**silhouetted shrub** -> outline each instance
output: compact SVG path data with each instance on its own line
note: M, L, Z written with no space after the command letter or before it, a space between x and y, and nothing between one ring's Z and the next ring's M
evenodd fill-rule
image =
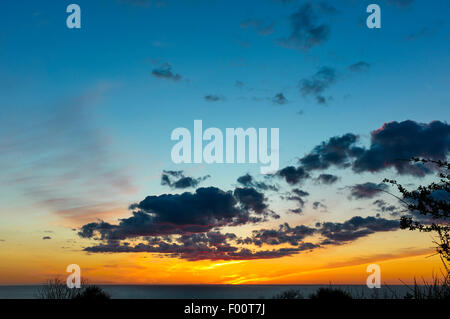
M301 294L299 290L291 289L286 291L285 291L278 294L273 297L273 299L303 299L303 295Z
M78 289L73 289L69 288L65 282L58 278L54 278L49 280L43 285L38 288L36 295L37 298L42 299L74 299L79 292Z
M319 288L316 292L310 295L310 299L331 300L345 300L352 299L351 295L349 293L339 289L333 288Z
M100 288L100 287L92 285L85 288L80 293L76 295L73 299L78 300L90 300L101 301L108 300L110 299L110 295Z
M81 288L69 288L65 282L58 278L48 280L44 285L39 287L37 292L36 297L40 299L64 299L87 300L93 300L98 301L111 299L109 295L99 287L94 285L87 285L86 281L82 282Z

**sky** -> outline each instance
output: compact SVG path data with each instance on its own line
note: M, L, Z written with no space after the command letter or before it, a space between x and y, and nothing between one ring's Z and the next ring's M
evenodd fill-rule
M381 29L368 29L366 23L368 1L345 0L337 1L266 0L250 1L162 0L119 0L73 1L81 7L81 29L69 29L66 25L68 1L3 1L0 9L0 284L36 284L56 276L65 276L68 264L80 264L83 276L97 283L176 284L275 284L338 283L365 284L367 264L380 264L383 283L400 284L399 279L411 283L415 277L429 278L441 267L430 236L398 229L398 218L405 212L382 179L396 179L411 187L432 181L436 174L434 168L413 165L401 160L417 156L444 160L450 152L450 97L447 90L450 82L450 29L446 17L450 9L449 1L395 0L377 1L381 9ZM202 120L203 128L279 128L279 169L268 176L260 174L260 164L175 164L171 158L171 131L182 126L193 132L194 120Z

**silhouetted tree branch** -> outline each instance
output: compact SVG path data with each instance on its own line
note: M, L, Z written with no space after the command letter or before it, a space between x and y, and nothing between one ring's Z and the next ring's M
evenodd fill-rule
M420 163L431 165L435 165L439 171L439 180L426 186L420 186L416 189L410 191L395 180L385 179L382 181L396 186L401 195L401 201L412 214L419 214L424 216L424 219L419 219L408 216L402 216L400 220L400 225L402 229L417 230L423 232L431 232L437 235L438 240L435 241L437 253L440 255L448 274L448 264L450 260L449 241L450 237L449 233L450 229L448 221L450 206L450 163L442 160L437 160L417 158L412 158L411 162Z

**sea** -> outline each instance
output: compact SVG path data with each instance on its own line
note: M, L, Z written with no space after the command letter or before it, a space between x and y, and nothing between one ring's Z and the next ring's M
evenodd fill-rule
M271 299L276 297L285 292L293 290L299 291L304 298L308 298L312 294L322 287L329 288L338 288L347 292L354 298L363 299L383 299L402 298L413 288L405 285L380 286L382 288L375 288L371 289L364 285L326 285L97 285L110 295L112 299ZM36 299L40 285L25 285L17 286L0 286L0 299Z

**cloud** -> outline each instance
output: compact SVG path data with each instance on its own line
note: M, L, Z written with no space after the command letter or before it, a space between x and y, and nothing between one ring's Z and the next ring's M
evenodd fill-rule
M323 23L319 23L317 14L312 4L308 2L302 5L297 12L291 15L290 19L291 27L291 33L289 37L278 40L283 47L292 48L303 50L308 50L315 46L322 44L328 40L330 31L329 25Z
M319 233L326 239L321 244L339 244L355 240L362 237L365 237L376 232L394 231L399 229L399 221L395 220L390 220L382 218L372 217L368 217L364 218L359 216L356 216L342 223L325 222L320 225Z
M250 244L251 243L257 246L262 246L263 244L272 245L278 245L288 243L293 246L297 246L307 237L313 235L316 231L316 229L303 225L296 226L291 228L288 223L285 223L280 225L278 230L270 229L266 229L254 230L252 233L252 237L250 238L241 239L239 242Z
M301 183L301 182L306 179L310 177L307 171L302 167L287 166L276 173L276 175L281 177L284 178L287 183L293 185Z
M353 64L348 67L349 70L353 72L361 72L366 71L370 68L370 64L367 63L363 61L359 61L359 62Z
M289 102L287 98L285 97L283 93L277 93L272 99L272 101L274 104L283 105L288 103Z
M309 193L300 189L296 188L291 190L292 191L286 195L282 195L281 198L285 200L293 201L297 201L298 207L294 209L291 209L290 212L298 214L301 214L305 203L304 197L310 196L309 195Z
M267 190L278 191L279 187L277 185L273 185L265 182L256 181L253 176L248 173L239 177L238 176L237 182L242 185L248 187L252 187L256 189L265 191Z
M268 206L266 203L267 199L263 193L259 192L254 188L248 187L243 188L236 188L234 191L234 195L238 202L242 205L243 209L249 211L253 211L258 214L266 214Z
M213 246L199 242L173 243L169 243L162 241L161 242L149 244L140 243L134 246L122 244L115 242L85 248L85 251L95 253L121 253L140 252L159 253L169 257L178 257L189 261L208 260L241 260L268 259L279 258L294 255L300 252L313 249L317 245L310 243L303 243L296 247L254 251L247 248L240 248L226 244Z
M322 212L326 212L327 210L327 206L324 204L318 201L314 201L316 202L313 202L313 204L312 208L315 210L319 210L319 208Z
M326 104L327 98L323 94L336 80L336 73L335 69L328 67L321 67L314 75L309 78L302 79L299 84L300 93L305 97L310 96L315 97L318 104Z
M111 205L111 198L117 201L134 192L136 180L132 180L130 170L126 167L127 157L117 156L114 142L104 129L100 128L95 120L94 114L113 85L108 83L101 83L84 92L74 96L65 96L49 105L31 105L37 111L29 113L24 117L20 111L12 111L11 116L0 118L0 168L1 172L0 183L17 192L37 207L61 216L58 212L84 207ZM70 217L82 217L86 215L86 211L80 210Z
M198 186L200 182L205 180L211 176L207 175L202 177L196 178L185 176L183 171L177 171L163 170L161 177L161 185L166 185L172 188L178 189L182 189L192 187L194 188Z
M399 221L370 216L364 218L359 216L355 216L344 222L330 222L318 223L313 227L302 225L292 227L287 223L280 225L278 229L266 229L254 230L251 237L239 238L235 241L239 244L253 244L260 247L263 245L276 245L289 244L293 246L299 245L308 237L318 234L322 236L321 245L341 245L378 232L394 231L400 229ZM310 249L321 247L320 244L308 243L312 245Z
M204 96L204 99L209 102L215 102L224 101L225 99L225 97L220 95L211 94L209 95Z
M187 192L180 194L164 194L157 196L149 196L139 203L133 204L129 208L133 210L131 218L120 219L119 224L115 225L101 221L87 224L82 227L78 234L84 238L99 238L104 240L109 239L119 239L134 238L144 236L155 236L207 232L214 228L226 226L235 226L262 221L271 212L267 211L266 199L262 194L252 189L237 189L234 194L230 191L226 192L214 187L198 188L194 193ZM250 211L255 212L253 216Z
M371 146L359 155L353 165L354 171L358 173L367 171L372 172L377 172L389 168L395 168L397 173L405 175L423 176L431 172L431 168L419 163L410 163L411 157L421 157L439 160L445 160L450 150L450 126L446 123L438 121L433 121L427 124L409 120L401 122L393 122L385 123L381 128L371 132Z
M245 87L245 83L241 81L237 80L236 79L235 86L239 88L243 88Z
M376 199L372 204L376 206L378 211L382 213L389 213L390 216L397 217L398 217L405 214L408 210L405 209L397 206L388 204L388 203L383 200L379 199Z
M181 80L182 78L181 74L176 74L172 72L172 66L168 63L163 63L158 67L152 70L152 75L153 75L158 78L164 79L171 80L176 82Z
M44 240L49 240L52 238L49 236L45 236L41 238Z
M399 228L399 222L381 218L369 217L364 218L356 216L342 223L318 223L313 227L302 225L292 227L287 223L281 224L278 229L261 229L252 231L251 237L238 237L232 233L222 233L216 230L209 229L199 232L182 232L169 235L160 232L149 235L147 231L138 233L139 228L143 229L149 226L148 222L142 219L137 221L121 220L120 225L123 231L127 228L126 232L129 238L135 238L139 233L141 240L136 244L129 241L124 241L122 236L107 236L100 244L84 248L84 251L94 253L121 253L144 252L161 254L167 257L181 258L189 261L204 260L243 260L279 258L294 255L304 251L310 251L325 245L340 245L377 232L392 231ZM96 233L118 232L116 226L100 222L89 230L85 227L79 234L83 237L93 238L93 228ZM290 245L290 247L278 247L274 249L248 249L245 245L254 245L259 248L266 246ZM305 239L318 234L322 236L321 243L305 242Z
M338 176L330 174L320 174L316 179L319 183L329 185L333 184L339 180Z
M405 39L408 41L411 41L419 39L419 38L426 37L434 35L437 31L439 31L444 24L442 21L438 21L434 23L423 27L422 27L416 31L412 32L407 35Z
M340 168L351 167L355 173L371 172L373 173L394 167L398 174L416 176L421 177L433 172L435 166L428 166L422 163L411 163L410 159L415 156L437 160L444 160L450 151L450 124L438 121L433 121L427 124L406 120L407 121L385 123L381 128L371 132L370 144L368 148L357 146L359 136L352 133L333 137L327 141L317 145L314 149L299 160L300 167L307 172L314 170L323 170L333 166Z
M257 33L263 36L269 35L273 33L274 33L274 23L269 23L261 19L248 19L240 23L241 28L246 29L250 28L251 27L256 29Z
M358 148L353 144L360 138L356 135L351 133L333 137L317 146L308 154L301 158L299 162L301 163L306 170L321 170L326 169L333 165L341 168L345 168L351 166L350 158L362 152L362 149Z
M360 184L356 184L352 186L350 186L351 193L350 198L359 199L368 199L372 198L376 196L383 191L384 191L389 187L385 184L377 184L370 182L365 182L367 183Z

